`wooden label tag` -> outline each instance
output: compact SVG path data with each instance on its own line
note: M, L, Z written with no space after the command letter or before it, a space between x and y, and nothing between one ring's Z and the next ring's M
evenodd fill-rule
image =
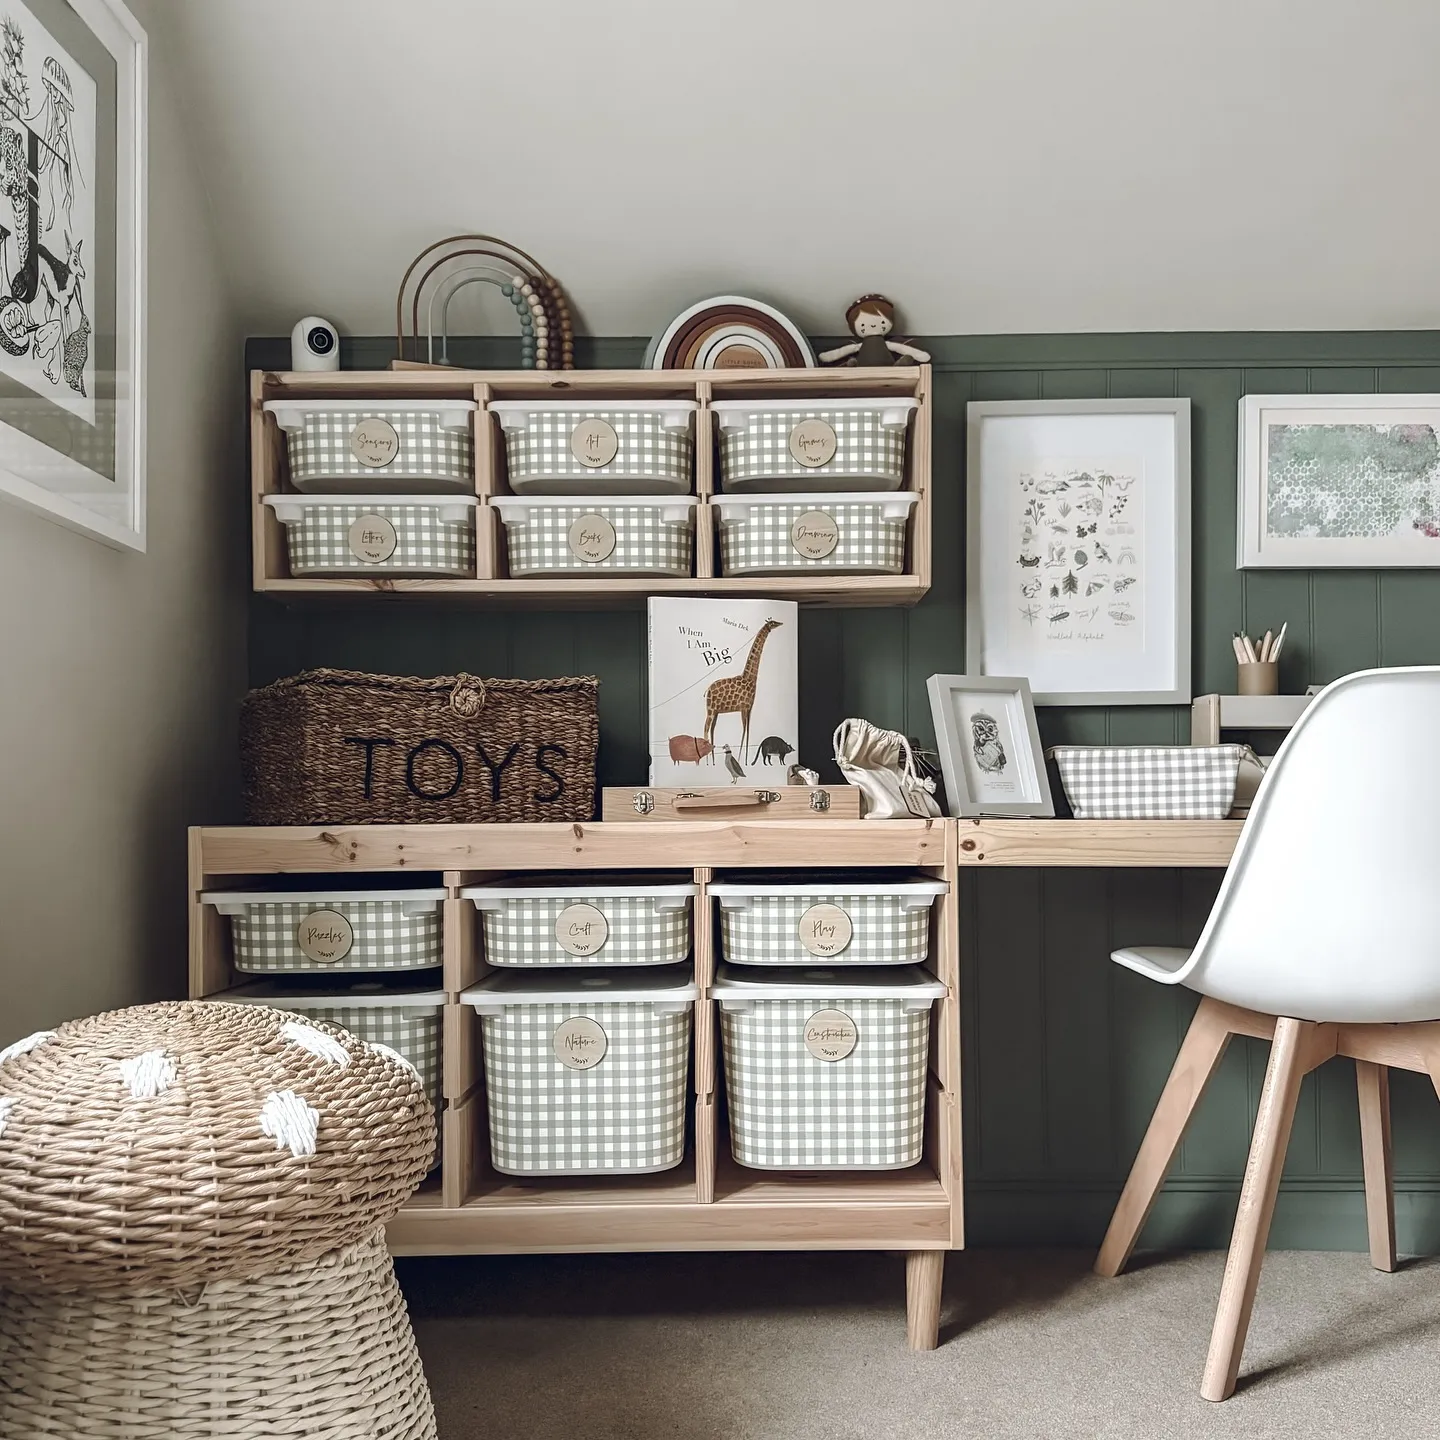
M790 432L788 446L791 455L796 462L808 468L824 465L833 459L837 448L837 438L833 427L826 421L816 418L810 418L798 422Z
M382 418L371 416L359 420L351 431L350 448L355 458L368 467L376 468L390 465L398 456L400 445L399 436L394 426Z
M348 543L351 554L360 561L370 564L382 563L392 557L397 547L397 534L393 523L383 516L371 513L362 515L351 524L348 531Z
M604 516L597 513L588 513L576 519L569 527L567 541L571 553L577 558L588 562L597 563L609 557L615 549L616 534L613 524Z
M341 913L328 909L319 909L302 918L296 929L296 943L306 957L319 964L333 964L345 958L353 947L354 939L353 928L349 920Z
M568 953L578 956L589 956L602 948L608 939L609 930L607 917L597 907L587 904L577 904L566 907L557 918L554 929L557 943Z
M858 1030L852 1018L841 1010L824 1009L813 1013L805 1023L804 1042L809 1053L817 1059L829 1063L841 1061L853 1052L858 1041Z
M838 546L840 535L838 524L832 515L819 510L805 512L795 520L791 528L790 537L792 548L803 557L811 559L822 559L833 553Z
M581 464L589 468L606 465L614 459L618 450L618 438L614 426L599 417L587 417L577 423L570 436L570 448L575 459Z
M853 927L849 914L836 904L823 903L809 907L801 917L797 927L797 937L806 950L817 956L830 957L843 952L852 941Z
M599 1064L608 1050L608 1037L599 1023L589 1017L577 1016L563 1021L554 1031L552 1043L554 1054L561 1063L574 1070L589 1070Z

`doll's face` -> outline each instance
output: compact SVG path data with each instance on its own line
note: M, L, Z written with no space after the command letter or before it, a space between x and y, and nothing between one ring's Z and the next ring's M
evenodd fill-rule
M867 311L859 314L855 320L854 333L860 337L889 335L893 327L891 321L882 314Z

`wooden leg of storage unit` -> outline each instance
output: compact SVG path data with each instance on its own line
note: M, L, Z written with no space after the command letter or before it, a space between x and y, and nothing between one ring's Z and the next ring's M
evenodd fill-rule
M714 1203L717 1160L717 1146L716 1107L713 1094L696 1098L694 1131L696 1186L697 1203L708 1204Z
M1357 1060L1356 1067L1369 1245L1372 1264L1378 1270L1392 1272L1396 1267L1396 1254L1388 1068L1377 1063Z
M939 1249L907 1252L906 1259L907 1343L911 1350L932 1350L938 1347L943 1276L946 1251Z

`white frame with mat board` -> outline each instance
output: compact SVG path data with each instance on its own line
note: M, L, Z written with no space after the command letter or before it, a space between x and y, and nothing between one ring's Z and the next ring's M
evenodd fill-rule
M964 675L932 675L927 684L950 815L965 818L984 816L1023 818L1054 818L1054 809L1029 682L1025 678ZM1003 711L1004 724L985 712L995 732L981 739L974 731L974 711L961 709L961 702L966 695L997 697L1001 703L989 707ZM1005 799L996 793L999 784L1019 787L1019 799ZM1003 773L1012 763L1017 773L1013 779L1004 778ZM989 781L977 775L977 770L986 770L993 779ZM989 754L989 764L979 756L982 748Z

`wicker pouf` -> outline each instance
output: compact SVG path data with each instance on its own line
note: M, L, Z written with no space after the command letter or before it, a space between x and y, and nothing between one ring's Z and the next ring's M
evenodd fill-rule
M45 1436L126 1437L305 1436L352 1440L434 1440L433 1412L403 1301L384 1244L383 1227L426 1174L434 1145L434 1112L417 1074L397 1053L332 1026L257 1006L179 1003L141 1007L78 1021L0 1050L0 1292L0 1440Z

